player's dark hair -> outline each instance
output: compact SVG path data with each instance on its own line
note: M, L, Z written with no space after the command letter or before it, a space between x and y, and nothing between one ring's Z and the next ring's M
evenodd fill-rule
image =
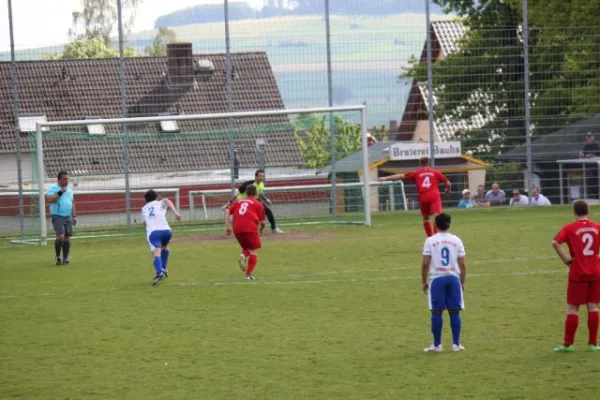
M451 216L447 214L443 213L438 215L435 218L435 224L438 230L441 231L445 231L449 230L451 223Z
M60 180L65 176L66 176L69 174L65 171L60 171L57 176L57 179Z
M255 197L257 193L257 187L254 185L250 185L246 188L246 192L247 196Z
M150 189L145 193L144 197L147 203L148 202L155 201L158 197L158 195L155 190Z
M259 176L257 175L261 173L265 174L265 170L261 169L257 169L259 170L256 170L255 175L255 177Z
M584 217L588 215L589 213L589 206L587 202L583 200L576 200L573 204L573 210L575 215L579 217Z
M421 157L419 160L419 165L423 167L428 166L429 164L429 158L427 157Z

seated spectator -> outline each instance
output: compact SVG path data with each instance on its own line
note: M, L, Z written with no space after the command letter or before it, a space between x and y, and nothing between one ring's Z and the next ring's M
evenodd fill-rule
M473 208L473 203L471 199L471 194L469 190L465 188L462 192L462 200L460 200L457 207L460 208Z
M528 197L521 194L520 191L516 189L512 191L512 196L509 204L512 206L519 206L528 205L529 201Z
M486 200L486 196L485 189L483 185L479 185L477 189L477 194L471 198L474 207L488 207L490 206L490 202Z
M531 191L531 204L537 206L550 206L551 204L550 200L542 194L540 192L538 188L534 186Z
M505 204L506 199L504 191L501 190L498 183L493 183L491 189L486 195L486 196L485 200L489 202L491 206L496 206Z

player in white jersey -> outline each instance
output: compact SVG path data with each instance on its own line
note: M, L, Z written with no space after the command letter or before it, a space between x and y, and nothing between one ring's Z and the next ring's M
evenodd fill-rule
M157 200L159 195L152 189L146 192L144 197L147 203L142 209L142 218L145 224L146 228L147 239L152 253L154 257L154 266L156 275L153 281L153 286L168 276L167 266L169 257L169 244L172 237L172 232L167 220L166 215L169 208L173 211L177 220L181 220L181 216L171 201L168 199Z
M465 351L460 342L461 324L460 311L464 309L463 292L466 275L465 254L464 246L460 238L448 232L451 224L451 215L441 213L435 219L438 233L427 239L423 248L422 277L423 291L428 295L431 314L431 329L433 336L433 344L424 350L427 352L442 352L441 339L443 322L442 313L447 309L449 313L453 340L452 351Z

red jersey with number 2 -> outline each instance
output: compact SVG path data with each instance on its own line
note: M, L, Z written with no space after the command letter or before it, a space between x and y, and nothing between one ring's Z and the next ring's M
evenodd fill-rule
M600 248L600 224L587 220L579 220L564 226L554 240L560 244L565 243L568 245L570 254L572 261L569 273L569 281L595 281L600 280L600 262L598 255Z
M433 196L439 196L439 182L445 183L449 180L438 170L427 167L421 168L409 173L405 177L405 179L415 181L420 198L430 198Z
M259 201L252 197L249 197L244 199L238 200L229 207L230 214L233 215L233 231L236 233L252 232L257 233L259 223L265 219L265 213L263 204Z

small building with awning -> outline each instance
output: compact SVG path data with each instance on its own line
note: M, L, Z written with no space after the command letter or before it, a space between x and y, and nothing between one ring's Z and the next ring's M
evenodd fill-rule
M435 157L435 167L449 178L455 193L449 196L443 194L443 201L445 206L455 206L460 196L456 194L466 188L474 193L479 185L485 184L487 163L463 153L461 143L457 141L449 142L436 142L434 147ZM425 156L430 157L430 143L400 142L381 142L371 145L368 150L369 166L368 172L370 181L375 181L379 178L399 173L407 173L413 171L419 167L418 160ZM338 161L335 166L337 182L355 182L362 181L363 171L362 152L357 152ZM389 201L388 188L371 187L371 202L373 211L380 210L397 209L404 209L404 200L400 193L395 193L396 201ZM405 182L405 193L408 208L418 208L418 194L414 182ZM329 174L331 179L332 167L328 166L320 170L318 174Z
M593 117L566 126L550 134L533 139L531 145L531 154L534 177L528 187L535 185L541 189L542 193L554 203L561 203L580 198L593 199L598 200L598 188L600 184L598 180L598 161L594 158L581 158L580 154L585 144L585 138L588 133L595 135L597 140L600 140L600 114ZM522 145L496 157L497 161L519 163L525 168L527 156L526 147Z

